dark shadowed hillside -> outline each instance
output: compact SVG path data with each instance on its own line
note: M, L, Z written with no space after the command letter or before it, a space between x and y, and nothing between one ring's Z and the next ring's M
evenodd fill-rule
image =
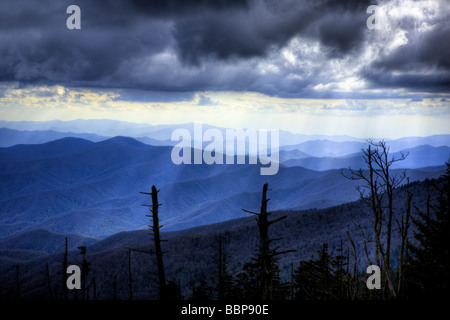
M258 248L258 235L255 218L252 216L210 225L172 232L163 232L164 248L167 252L164 256L168 279L172 279L181 285L184 295L188 298L192 293L192 288L202 280L214 282L216 244L218 235L222 235L224 248L229 256L231 273L237 274ZM330 253L335 253L342 240L345 253L352 254L351 247L346 234L348 230L356 244L358 255L358 267L363 270L368 264L363 252L363 244L360 232L355 222L361 225L367 233L369 224L363 213L368 210L361 200L325 209L295 210L275 212L273 216L288 215L287 219L275 224L271 230L271 238L283 238L275 243L282 249L295 249L296 251L283 256L279 263L284 278L288 280L292 266L297 267L300 261L313 258L324 242L329 243ZM118 298L127 299L129 290L128 247L137 250L131 253L133 295L134 299L156 299L157 297L151 274L156 268L154 256L139 251L151 251L153 247L147 230L122 232L88 245L87 258L92 264L91 276L96 278L100 299L112 299L115 280ZM23 251L12 246L10 250L6 249L1 250L0 283L5 292L14 292L15 263L21 265L22 289L29 297L46 299L46 288L45 277L39 272L44 270L46 262L50 264L50 273L56 286L60 277L62 253L49 254L42 251ZM429 193L433 200L436 196L435 181L427 181L412 183L409 188L413 195L413 204L424 210ZM405 212L406 202L406 192L404 187L395 190L395 210L399 217ZM63 241L61 235L56 239L40 230L43 235L40 244L44 249L56 240ZM81 255L76 250L69 253L70 263L81 264ZM15 237L17 244L30 237L29 232ZM277 196L270 192L269 210ZM393 254L397 254L398 239L394 238ZM245 205L245 209L258 210L255 206ZM0 243L0 247L4 247L7 240L3 239ZM165 211L162 206L160 213L162 217Z
M16 249L19 250L31 250L49 254L64 251L65 242L65 238L68 237L69 250L74 250L79 246L91 246L100 240L75 234L59 234L43 229L33 229L33 230L3 238L0 240L0 250Z

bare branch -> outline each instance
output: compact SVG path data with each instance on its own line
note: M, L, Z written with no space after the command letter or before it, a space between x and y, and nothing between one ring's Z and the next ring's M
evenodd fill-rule
M251 214L260 215L260 213L249 211L245 209L241 209L244 211Z

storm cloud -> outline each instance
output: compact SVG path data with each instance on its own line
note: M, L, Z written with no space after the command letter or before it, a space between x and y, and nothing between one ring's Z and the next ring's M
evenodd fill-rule
M380 6L386 9L386 17L391 18L388 29L368 30L366 8L374 1L223 1L137 1L118 0L114 1L7 1L0 2L0 81L26 84L60 84L66 86L75 86L105 88L124 88L173 92L214 90L253 91L275 96L290 97L368 97L373 95L370 90L403 88L410 91L447 92L450 84L450 43L443 39L448 36L449 3L437 0L431 8L409 1L379 2ZM66 7L76 3L81 9L81 30L67 30L66 25ZM411 4L418 5L416 14L404 7Z

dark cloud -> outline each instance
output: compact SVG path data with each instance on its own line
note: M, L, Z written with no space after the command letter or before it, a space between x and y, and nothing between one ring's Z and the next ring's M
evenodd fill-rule
M187 0L158 0L154 1L142 0L132 0L128 2L140 12L144 13L151 16L159 16L172 17L175 15L193 14L191 13L205 10L219 11L228 10L231 8L247 9L249 0L215 0L209 1Z
M345 54L363 43L367 16L365 12L369 1L328 1L324 2L288 1L253 1L244 9L237 7L225 8L221 10L211 11L206 14L187 14L176 20L175 29L175 35L180 55L185 63L197 65L204 59L214 58L224 60L231 58L248 58L265 56L269 50L283 47L293 37L297 35L320 39L325 46L329 46L334 51L331 53L340 55Z
M350 61L361 54L369 43L371 34L366 27L366 9L374 1L307 1L219 0L213 1L171 0L165 1L123 0L101 1L97 0L27 1L6 0L0 4L0 82L16 81L22 84L60 84L68 86L131 88L146 90L180 92L218 90L256 91L276 96L295 97L334 96L332 92L313 92L314 85L335 81L327 75L339 78L338 71L325 69L329 60L337 58ZM427 88L432 91L440 90L449 84L450 54L448 41L442 41L450 34L447 28L436 28L414 37L414 40L369 64L357 76L367 79L373 87ZM298 55L299 65L287 65L280 53L297 36L307 43L320 43L321 52L308 56ZM66 7L72 4L80 5L82 13L82 30L68 30L66 26ZM409 18L401 21L401 27L414 32L415 22ZM273 65L273 72L261 72L261 65L267 62ZM439 76L430 76L429 69L439 70ZM403 72L417 69L415 74Z
M368 66L364 71L364 77L372 81L375 86L394 87L404 87L418 89L425 89L431 91L448 91L450 87L450 42L446 40L450 32L450 26L444 21L435 21L434 27L429 30L419 33L415 30L413 21L409 18L399 22L403 27L410 26L410 28L406 35L408 42L400 46L388 54L382 55Z
M356 49L358 49L365 39L366 31L365 29L367 16L363 12L357 15L346 12L340 15L332 14L328 14L318 22L316 31L318 36L322 43L330 48L329 54L332 56L341 56L349 53Z
M448 73L429 75L424 71L424 73L415 73L411 74L407 73L402 74L398 74L390 72L382 72L371 70L363 73L363 76L372 83L372 88L389 88L393 89L398 88L406 88L417 91L424 90L433 93L448 92L450 87L450 74Z
M401 46L391 54L382 57L373 63L373 67L383 72L413 70L426 70L432 68L450 70L450 42L446 40L450 34L450 26L447 24L442 24L442 26L432 30L422 33L419 38L410 38L406 45Z
M266 6L262 0L251 10L241 10L229 9L222 11L210 12L204 15L189 15L176 21L175 30L175 36L180 56L185 63L197 65L204 59L213 59L226 60L232 58L248 58L265 56L270 49L281 47L296 34L305 29L319 13L307 7L292 7L292 10L286 12L284 7Z
M111 1L117 5L110 7L102 5L100 1L86 2L79 3L81 8L82 30L67 30L66 25L66 20L69 16L66 11L65 1L60 1L56 6L52 6L53 2L38 7L35 2L22 3L24 10L15 9L16 15L9 18L9 24L14 24L4 32L0 31L0 55L4 58L0 60L0 72L3 81L44 82L61 82L67 84L77 84L112 85L108 81L120 65L128 59L134 59L164 50L171 43L166 40L170 37L170 31L167 26L157 21L151 20L134 19L131 9L115 11L111 8L120 9L124 6L118 6L119 2ZM26 19L30 15L29 9L38 8L33 19ZM153 36L152 31L158 34ZM25 26L20 22L24 21Z

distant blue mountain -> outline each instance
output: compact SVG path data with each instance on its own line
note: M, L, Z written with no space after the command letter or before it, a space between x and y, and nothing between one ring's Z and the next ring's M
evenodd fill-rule
M0 128L0 147L8 147L18 145L41 144L64 138L78 138L88 140L94 142L99 142L111 138L107 136L102 136L90 133L84 133L62 132L50 130L44 131L22 131L5 128ZM137 137L134 139L150 145L161 146L174 145L177 143L169 140L161 140L155 139L145 136L141 137Z
M52 121L0 121L0 128L4 128L13 129L17 131L44 131L64 133L64 134L71 133L76 137L79 134L99 136L103 137L124 136L129 136L137 139L144 138L149 138L159 141L170 141L171 135L174 130L180 128L191 130L193 127L193 123L182 124L160 125L155 125L135 123L114 120L82 119L77 120L65 121L56 120ZM214 127L204 123L205 129ZM53 138L53 140L67 136L67 135ZM91 140L87 135L86 139Z
M414 169L432 166L438 166L450 160L450 147L445 146L435 147L427 145L423 145L412 148L408 148L401 151L391 153L392 157L401 158L401 152L406 155L406 159L393 164L392 168L407 168ZM364 168L366 165L362 156L362 152L358 152L353 154L341 157L314 157L292 158L280 162L283 164L290 167L295 166L301 166L313 170L319 170L319 171L343 168L348 168L350 167L354 169L360 168Z
M21 131L12 129L4 128L0 128L0 147L8 147L20 144L40 144L64 138L69 137L79 138L95 142L103 140L109 138L94 134L84 133L60 132L55 131L51 130L43 131L27 131L29 130Z
M5 128L0 130L0 147L11 146L15 144L21 144L42 143L66 137L77 137L96 142L115 136L129 136L147 144L158 146L173 145L177 143L170 140L173 130L183 128L193 133L193 123L154 125L102 119L79 120L65 121L56 120L52 121L0 121L0 128ZM315 157L333 157L347 155L358 152L367 145L367 140L344 135L308 135L289 132L284 130L279 131L281 150L298 150ZM445 146L450 146L450 134L425 137L409 137L388 140L392 152L423 145L429 145L434 147ZM219 129L224 136L226 128L203 124L204 131L210 128ZM7 131L6 128L16 131Z
M85 139L67 137L62 139L48 142L41 144L36 144L26 145L20 144L7 148L0 148L0 162L27 161L49 158L55 157L60 155L69 154L82 151L94 143Z
M260 176L260 165L173 165L170 155L173 147L147 145L131 138L116 137L95 143L73 138L68 138L39 145L24 145L1 149L0 176L0 237L37 228L43 228L58 233L75 233L99 238L121 231L145 228L148 224L148 208L140 206L152 200L138 192L150 190L153 184L160 190L159 199L162 204L160 218L166 230L174 230L228 220L246 215L241 209L256 210L260 204L260 188L268 181L273 197L271 208L279 209L322 208L355 200L359 198L354 182L344 178L339 170L316 171L297 166L291 167L281 166L278 174L271 176ZM444 166L431 168L407 170L411 181L437 177L443 172Z
M386 142L390 147L390 152L396 152L402 150L417 147L415 146L428 145L434 147L446 146L450 146L450 135L445 134L443 135L434 135L426 137L406 137L398 139L392 140L386 140Z
M282 146L279 150L286 151L290 151L297 150L308 154L314 157L341 157L355 154L368 147L369 143L366 141L334 141L327 139L322 139L320 140L311 140L299 144ZM450 135L433 135L435 136L423 137L412 137L393 140L386 140L386 143L389 147L390 153L402 151L403 150L425 145L433 147L438 147L445 146L450 147Z
M296 150L306 153L314 157L338 157L356 153L360 151L368 146L368 142L348 141L333 141L325 139L321 140L313 140L304 142L300 144L287 146L283 146L281 150L291 151Z

